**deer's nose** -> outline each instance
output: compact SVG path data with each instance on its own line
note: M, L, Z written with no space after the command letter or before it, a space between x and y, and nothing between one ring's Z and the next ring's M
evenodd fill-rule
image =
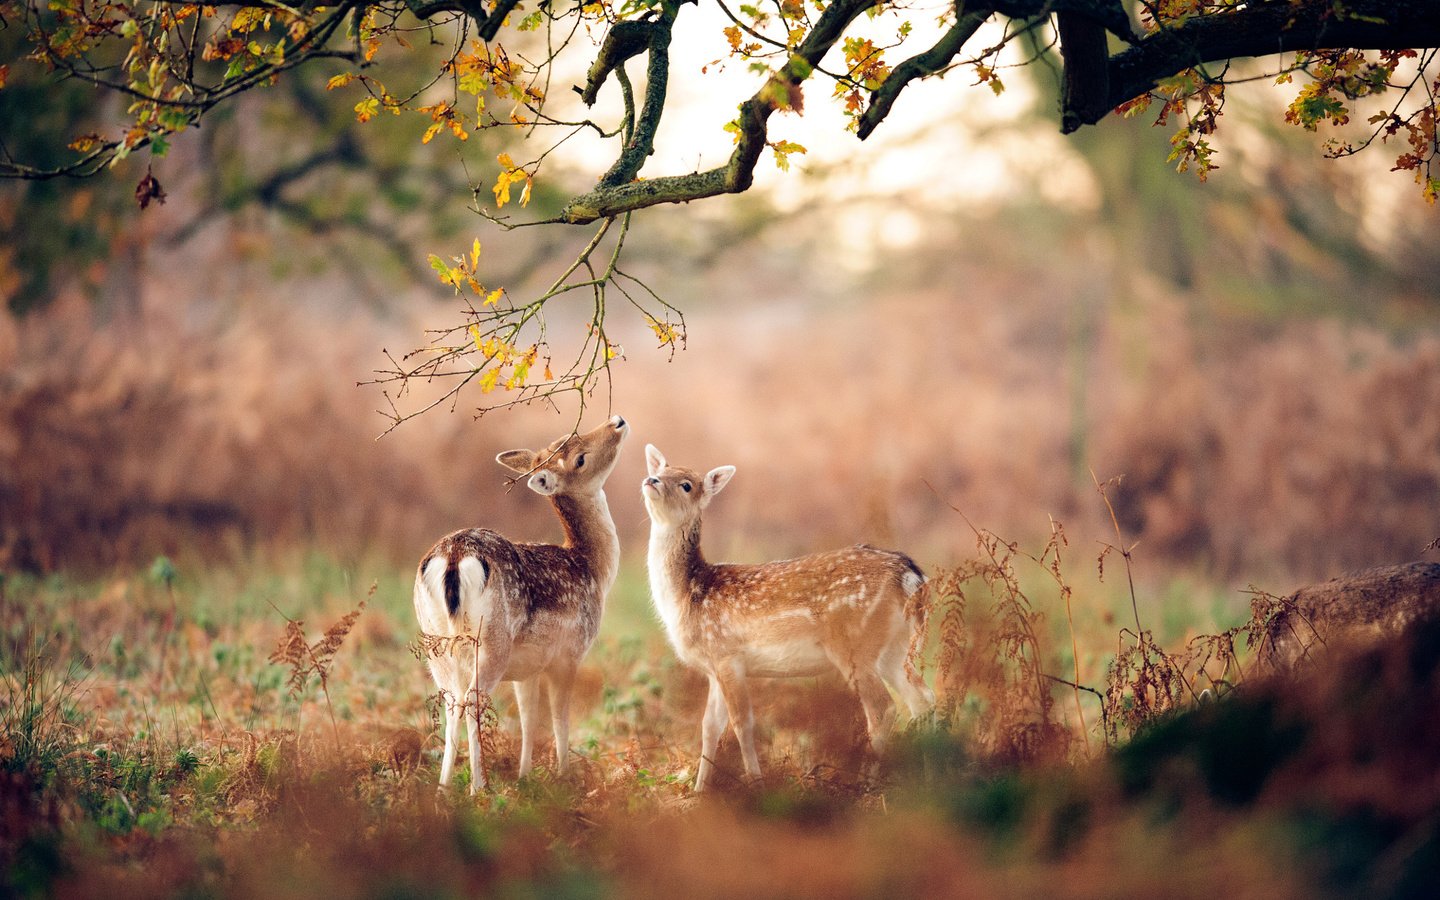
M614 415L611 420L612 426L617 430L623 430L627 425L626 419L619 415Z
M645 485L654 487L658 487L660 483L659 478L652 476L646 478L643 483Z

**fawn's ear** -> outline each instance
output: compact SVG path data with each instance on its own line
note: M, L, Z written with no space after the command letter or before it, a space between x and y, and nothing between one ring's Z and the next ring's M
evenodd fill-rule
M536 455L533 451L525 449L507 450L497 455L496 461L512 471L522 474L528 473L536 464Z
M657 475L660 471L666 467L667 461L661 452L652 444L646 444L645 453L648 475L653 476Z
M716 468L707 473L703 480L703 489L702 500L706 504L727 485L736 472L736 467L727 465Z
M532 490L543 496L550 496L556 493L559 487L559 479L557 475L548 469L542 469L531 476L527 483Z

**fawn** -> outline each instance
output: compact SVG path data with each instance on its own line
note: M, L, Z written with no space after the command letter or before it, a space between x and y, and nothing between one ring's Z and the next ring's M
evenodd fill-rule
M732 721L748 777L761 775L754 742L754 718L746 678L810 676L837 668L863 703L871 746L878 756L894 723L895 707L885 683L897 690L915 718L932 709L935 696L908 662L909 647L923 625L925 575L907 555L864 545L759 565L710 565L700 550L701 512L728 483L736 471L733 466L718 467L702 477L692 470L669 465L657 447L646 445L647 476L642 483L642 495L652 523L647 562L654 604L679 659L709 676L709 694L702 722L702 750L694 788L701 792L709 780L720 735Z
M618 415L588 433L562 437L542 450L511 449L495 457L501 465L528 477L529 488L550 499L565 531L564 544L516 543L489 529L459 530L439 540L420 560L414 588L414 604L421 631L433 641L428 665L446 703L445 745L439 785L448 785L455 759L460 718L465 714L471 772L470 793L487 784L479 746L481 698L488 698L500 681L513 681L521 725L520 778L530 771L534 739L539 726L541 680L548 686L558 772L563 774L567 765L569 700L577 667L596 637L605 599L619 568L619 542L602 486L614 467L630 426Z

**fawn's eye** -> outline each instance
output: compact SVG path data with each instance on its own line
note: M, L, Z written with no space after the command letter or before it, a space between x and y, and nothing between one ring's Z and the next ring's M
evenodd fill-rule
M682 482L680 486L683 491L687 493L691 492L692 486L690 482L686 481L687 482Z
M575 468L579 469L583 467L585 462L585 454L581 453L576 459Z

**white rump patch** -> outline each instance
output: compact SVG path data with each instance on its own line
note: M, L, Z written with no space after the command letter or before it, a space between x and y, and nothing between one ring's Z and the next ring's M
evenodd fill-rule
M426 564L422 574L422 578L426 592L437 607L442 610L445 608L445 598L443 582L448 560L441 556L434 556Z
M485 568L477 557L468 556L461 559L458 566L460 578L460 611L469 617L471 622L477 625L482 619L489 622L493 606L492 593L484 590L486 586Z
M925 582L926 579L912 570L907 569L901 579L901 585L902 589L907 596L914 596Z

